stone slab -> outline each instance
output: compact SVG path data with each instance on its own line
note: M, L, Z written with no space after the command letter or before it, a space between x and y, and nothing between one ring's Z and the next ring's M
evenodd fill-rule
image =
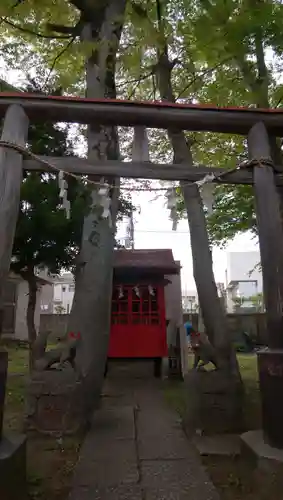
M126 486L122 486L106 488L82 488L74 489L69 496L69 500L144 500L140 486Z
M180 418L165 404L162 383L151 380L149 385L144 378L132 377L130 372L114 375L110 371L106 387L108 396L104 397L101 409L95 412L91 427L80 452L80 460L76 467L72 492L68 500L219 500L219 496L207 475L194 446L186 437L182 430Z
M136 449L134 440L112 440L106 437L105 440L104 436L98 435L95 432L91 431L86 437L80 452L81 459L86 461L109 460L113 459L113 457L120 457L127 461L131 462L135 461L136 457Z
M181 425L181 421L177 414L173 414L167 412L163 410L151 408L151 411L144 411L142 410L137 413L137 427L139 436L143 438L147 437L150 438L158 435L162 436L166 434L178 432L182 432Z
M283 450L271 447L268 443L265 442L262 430L255 430L253 431L249 431L241 435L241 438L243 442L253 453L259 460L274 461L272 462L283 463Z
M173 486L169 488L146 489L144 493L144 500L219 500L219 497L215 489L211 488L211 490L203 492L203 489L198 487L193 488L187 487L181 491L179 487Z
M121 457L118 461L114 459L106 461L93 461L86 463L86 461L80 461L77 465L73 480L74 487L82 486L97 487L95 488L115 487L123 485L134 485L139 483L139 476L137 462L127 462Z
M139 459L144 460L155 460L162 459L166 460L190 458L191 456L191 451L187 440L185 436L180 435L178 432L167 435L148 438L143 438L138 440Z
M219 455L224 456L235 456L240 455L241 451L241 441L238 435L225 434L223 435L214 435L210 436L200 435L202 436L195 435L192 439L193 444L194 444L201 456Z
M196 456L196 462L185 460L147 461L143 461L141 465L142 483L146 493L146 500L160 499L169 500L183 500L191 498L195 500L219 500L218 493L208 478L202 466L198 461Z
M123 407L102 408L95 412L91 422L91 426L94 432L100 435L107 435L111 439L135 439L135 432L134 411L133 406L121 406Z
M141 462L141 468L142 484L146 487L159 487L162 485L178 485L183 487L197 485L200 479L205 482L209 480L208 479L197 456L196 457L196 463L186 459L178 460L147 460Z
M26 436L14 433L6 436L2 436L2 440L0 442L0 498L4 500L25 500L27 496L26 467Z

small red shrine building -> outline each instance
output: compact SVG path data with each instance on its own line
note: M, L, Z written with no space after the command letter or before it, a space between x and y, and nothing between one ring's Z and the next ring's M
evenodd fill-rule
M180 274L180 265L174 261L172 250L130 250L120 249L115 251L114 264L112 304L110 343L108 358L162 358L168 356L166 329L166 323L167 315L165 299L165 287L170 284L170 276Z

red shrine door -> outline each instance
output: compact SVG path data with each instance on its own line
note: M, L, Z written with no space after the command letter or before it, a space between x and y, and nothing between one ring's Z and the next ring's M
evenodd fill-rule
M166 326L165 311L164 286L153 286L141 285L137 287L134 285L113 285L111 327L109 353L108 354L109 358L150 358L163 357L167 356Z

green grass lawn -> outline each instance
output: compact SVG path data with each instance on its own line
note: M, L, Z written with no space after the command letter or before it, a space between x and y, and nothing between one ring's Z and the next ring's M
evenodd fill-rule
M247 430L259 428L261 427L261 414L260 397L258 376L257 363L257 359L256 355L244 354L238 354L238 360L241 373L245 389L244 419L245 427Z
M21 431L22 427L25 396L26 377L28 373L28 347L23 344L10 342L5 345L5 347L8 352L8 377L6 391L4 422L4 429L7 431L12 430Z
M8 370L9 375L13 375L18 374L22 375L28 373L28 355L29 353L28 346L23 346L17 344L14 346L7 346L8 356L9 361Z
M8 352L9 365L8 368L9 375L19 374L23 375L28 373L29 361L29 348L27 343L10 341L8 342L2 342L3 346ZM47 350L58 347L58 344L54 343L48 343Z

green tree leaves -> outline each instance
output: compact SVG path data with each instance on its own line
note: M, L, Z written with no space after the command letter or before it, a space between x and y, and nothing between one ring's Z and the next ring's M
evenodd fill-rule
M283 87L278 78L282 71L283 26L283 4L278 0L270 2L262 0L162 0L162 28L171 59L175 61L172 73L173 90L179 101L209 103L218 106L281 106L283 101ZM84 58L94 47L80 42L79 34L72 39L72 33L56 31L52 24L75 27L80 19L80 6L86 2L58 0L26 0L15 7L13 1L3 0L0 7L1 48L4 60L12 67L25 68L32 73L36 66L42 88L61 84L63 91L80 95L84 94ZM157 53L164 45L158 25L157 4L155 0L135 0L127 3L127 13L117 59L116 72L117 97L143 100L158 99L155 65ZM224 241L243 230L255 228L252 190L245 187L216 187L215 212L208 221L211 239L216 242ZM194 162L215 166L230 168L246 157L245 142L241 137L209 133L201 134L189 135L193 142ZM171 161L172 153L162 132L151 131L155 161ZM21 49L25 43L25 52Z

